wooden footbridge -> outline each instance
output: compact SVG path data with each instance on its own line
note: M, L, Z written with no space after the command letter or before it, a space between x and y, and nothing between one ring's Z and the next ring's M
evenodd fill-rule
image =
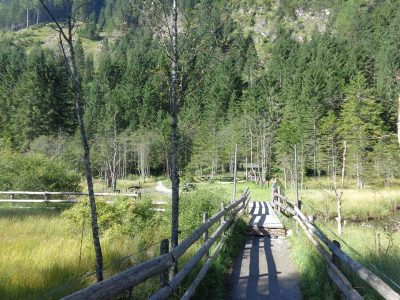
M286 236L286 231L283 225L273 209L270 202L262 201L255 201L250 203L248 208L250 219L249 224L252 234L263 236L271 236L275 237L280 236Z

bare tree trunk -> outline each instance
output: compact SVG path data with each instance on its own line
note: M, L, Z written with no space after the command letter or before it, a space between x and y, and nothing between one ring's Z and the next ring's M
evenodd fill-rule
M332 185L335 190L336 190L336 149L333 139L332 141Z
M317 174L317 137L316 120L314 117L313 124L313 174L315 178Z
M99 231L97 217L97 212L93 186L93 180L91 172L90 149L88 142L86 131L83 118L82 99L82 92L80 79L79 77L73 42L73 29L74 25L72 21L71 12L68 17L66 33L65 30L57 21L45 4L43 0L39 0L42 5L49 14L52 19L57 26L60 36L60 45L62 49L67 69L72 76L73 90L78 121L84 153L84 157L85 173L87 184L90 204L93 242L96 256L96 275L97 281L103 281L103 259L99 235ZM70 59L67 56L63 46L63 40L68 43ZM71 5L70 10L73 4L68 2L69 5Z
M74 91L76 103L76 108L81 136L84 152L85 172L87 183L91 210L92 222L92 230L93 240L96 256L96 275L97 281L103 281L103 260L101 247L99 235L99 231L97 219L97 211L94 193L93 185L93 181L91 172L90 149L87 137L83 119L81 92L80 82L78 72L72 38L72 30L71 25L69 29L70 35L69 33L70 38L69 45L73 72L74 84Z
M287 190L287 171L285 166L284 171L284 182L285 190Z
M398 112L397 127L397 132L399 147L400 145L400 96L399 94L398 101Z
M30 27L29 26L29 9L27 6L26 11L26 28Z
M304 182L305 164L304 146L304 144L302 144L301 155L301 171L300 188L300 197L302 196L304 187Z
M342 163L341 182L341 189L339 193L336 189L335 187L335 192L337 200L337 206L338 212L337 221L338 229L338 233L341 237L342 233L342 198L344 187L344 178L345 170L346 152L347 148L346 141L344 141L344 146Z
M177 17L178 13L176 0L173 0L172 25L172 53L173 51L171 82L171 99L172 121L172 139L171 168L172 196L172 201L171 244L172 248L175 248L178 244L179 220L179 184L178 161L178 97L177 93L178 75L178 66L179 68L178 59L179 61L177 42L178 35L177 22Z

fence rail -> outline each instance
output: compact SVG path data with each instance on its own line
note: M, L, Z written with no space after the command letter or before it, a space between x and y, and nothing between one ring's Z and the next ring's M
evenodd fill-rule
M63 298L64 300L77 299L111 299L127 290L132 288L152 277L158 275L162 275L161 288L149 298L151 299L165 299L171 296L179 287L183 281L194 269L203 256L207 256L213 244L222 236L213 254L209 257L190 287L185 297L190 296L201 281L208 269L211 263L218 253L225 239L223 234L234 222L237 215L245 211L249 201L249 190L247 189L239 200L231 203L226 207L221 206L221 210L209 218L205 218L203 224L198 227L194 232L169 252L130 268L105 280L92 285ZM170 268L174 266L176 261L196 242L206 235L208 238L204 239L203 245L195 254L179 271L169 282L166 282L165 273ZM212 235L208 236L208 232L212 226L219 221L219 225Z
M0 191L0 196L9 196L9 199L0 198L0 203L75 203L79 202L79 199L72 198L66 199L52 199L52 196L77 196L75 197L84 196L88 196L89 194L85 192L50 192L46 191L42 192L34 191ZM95 197L112 197L123 196L132 198L136 198L140 197L140 192L132 193L106 193L95 193ZM42 196L44 199L28 199L29 196ZM23 199L16 198L16 196L28 196Z
M286 197L274 191L272 195L273 204L277 210L282 212L288 216L292 216L304 231L312 243L322 255L327 263L328 269L328 275L345 297L349 299L363 299L353 287L341 271L339 267L339 261L348 267L382 296L386 299L396 300L400 300L400 295L375 274L353 259L340 249L340 244L336 241L331 241L320 231L315 227L312 220L310 221L295 204ZM331 253L327 252L326 249L327 247Z

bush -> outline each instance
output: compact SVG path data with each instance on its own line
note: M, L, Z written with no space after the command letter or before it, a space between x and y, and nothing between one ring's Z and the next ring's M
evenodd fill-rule
M186 194L181 194L180 201L180 226L182 229L182 231L190 231L194 229L199 226L202 222L202 217L204 212L207 212L210 217L217 212L220 207L220 202L226 202L227 200L226 194L222 192L220 193L215 193L208 191L204 189L200 189ZM167 215L170 215L169 211Z
M76 191L80 190L79 184L80 182L80 176L75 172L69 169L67 165L60 161L45 157L44 155L38 154L24 154L13 152L10 150L0 150L0 190L14 190L37 191Z
M118 197L114 204L98 201L96 202L99 228L103 232L110 230L114 230L120 233L133 236L139 234L149 228L156 228L156 226L160 220L156 215L152 207L153 207L151 199L136 200L126 197ZM76 226L90 221L90 210L89 199L85 198L84 200L76 204L70 209L66 211L62 214L69 224L72 229L76 228L78 230Z

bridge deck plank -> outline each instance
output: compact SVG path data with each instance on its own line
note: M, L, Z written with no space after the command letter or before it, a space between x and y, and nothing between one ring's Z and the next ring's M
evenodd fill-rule
M272 208L270 202L262 201L255 201L250 203L249 208L250 220L249 225L252 227L256 227L264 229L284 229L283 225Z

